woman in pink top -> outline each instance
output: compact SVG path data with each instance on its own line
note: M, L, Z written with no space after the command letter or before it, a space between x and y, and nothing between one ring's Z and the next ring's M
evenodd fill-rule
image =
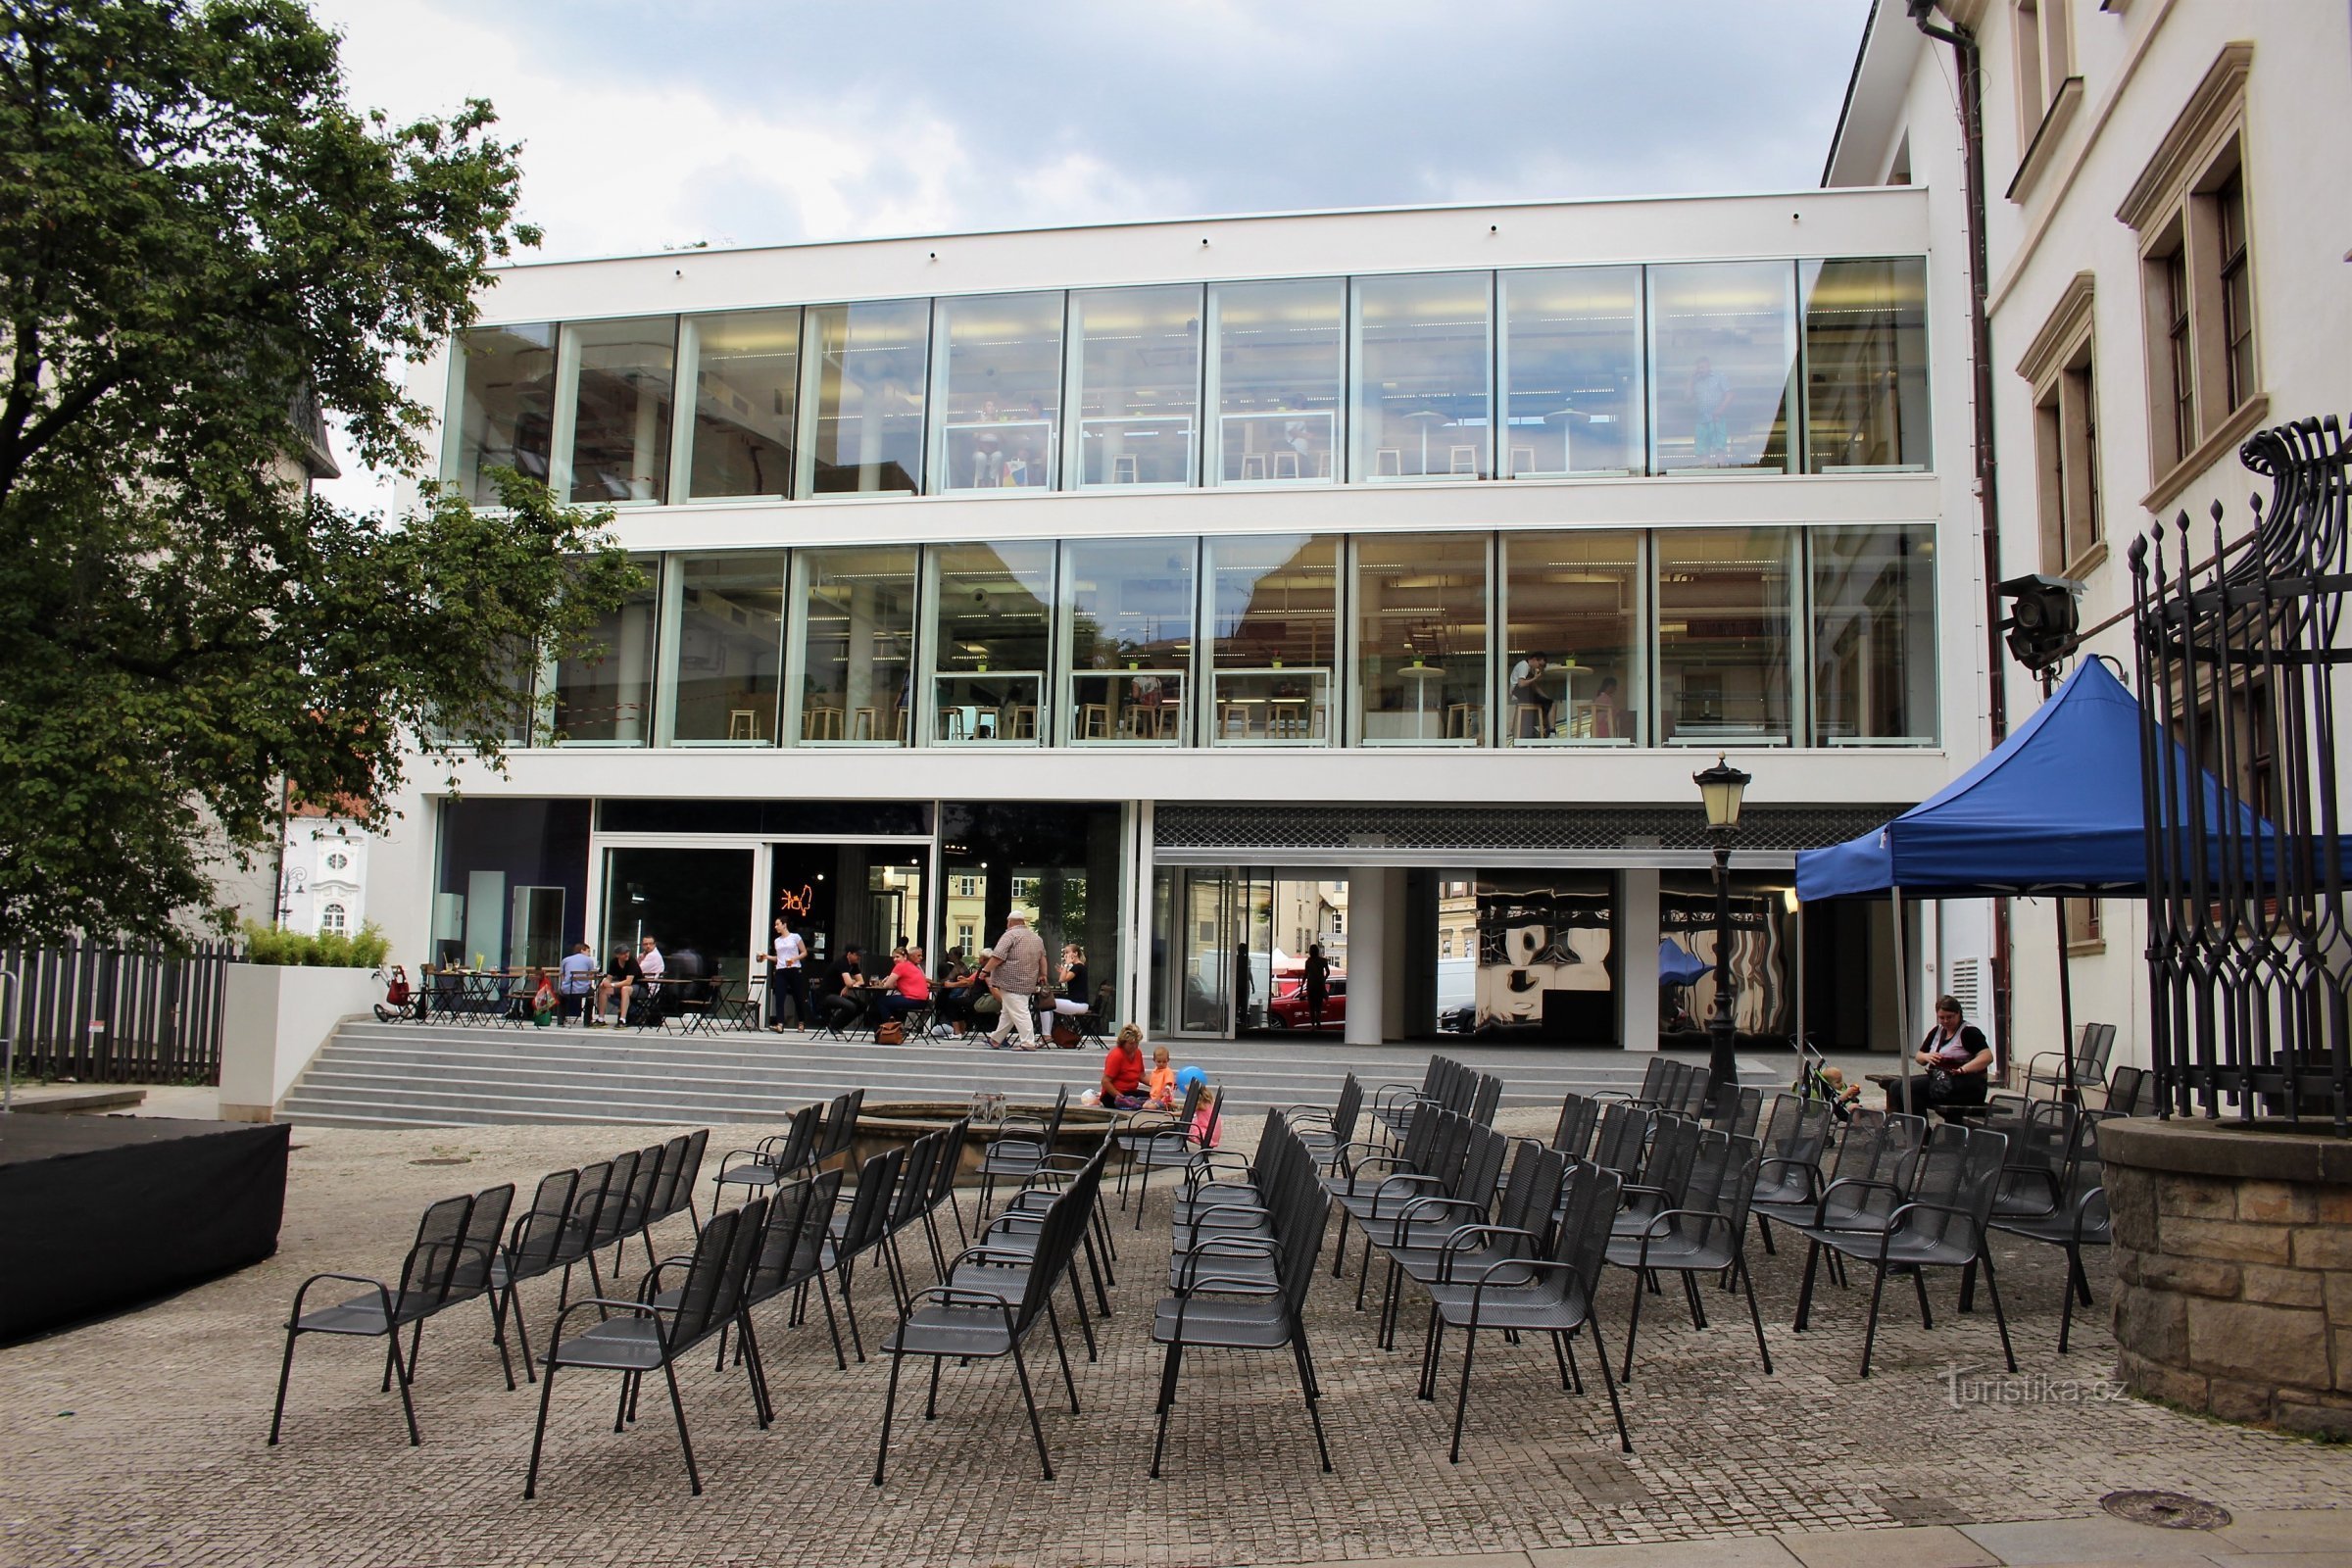
M877 999L877 1023L929 1007L930 1000L930 981L923 967L923 951L918 948L908 948L900 953L890 971L889 981L891 989Z

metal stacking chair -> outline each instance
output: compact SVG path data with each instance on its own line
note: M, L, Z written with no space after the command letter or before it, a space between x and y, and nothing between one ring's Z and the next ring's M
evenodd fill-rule
M929 1356L932 1366L924 1419L935 1419L939 1373L943 1360L1012 1358L1045 1479L1054 1476L1021 1345L1041 1317L1051 1325L1073 1415L1080 1409L1051 1295L1069 1267L1088 1225L1094 1196L1075 1182L1045 1212L1025 1266L983 1284L942 1284L922 1291L879 1348L892 1355L892 1365L873 1483L882 1486L900 1375L906 1355Z
M2069 1274L2063 1296L2059 1353L2067 1353L2075 1303L2094 1304L2082 1255L2083 1248L2111 1245L2112 1224L2097 1148L2097 1131L2105 1116L2086 1112L2074 1119L2067 1151L2057 1165L2046 1173L2046 1185L2036 1194L2035 1179L2017 1176L2015 1159L2005 1173L1990 1222L1991 1229L2065 1250ZM1964 1311L1971 1305L1973 1278L1964 1280L1961 1305Z
M1602 1103L1597 1098L1571 1093L1563 1097L1559 1118L1549 1147L1572 1161L1584 1159L1591 1150Z
M1799 1158L1805 1139L1797 1133L1798 1150L1783 1157L1769 1151L1759 1176L1771 1178L1776 1185L1771 1193L1759 1191L1750 1206L1771 1250L1769 1223L1776 1222L1796 1228L1813 1222L1824 1191L1838 1182L1873 1178L1889 1138L1889 1113L1875 1107L1855 1107L1841 1134L1828 1169L1821 1168L1818 1152L1810 1162Z
M895 1176L894 1188L885 1210L882 1236L877 1246L899 1309L904 1312L909 1304L911 1287L897 1238L907 1229L920 1223L928 1209L933 1194L933 1168L946 1134L946 1128L918 1137L909 1145Z
M1452 1082L1467 1071L1449 1058L1432 1055L1420 1086L1395 1082L1378 1086L1371 1092L1374 1121L1386 1129L1392 1140L1400 1140L1405 1134L1414 1111L1422 1103L1443 1103Z
M1568 1157L1532 1140L1520 1140L1492 1216L1460 1206L1449 1224L1438 1202L1418 1200L1408 1209L1431 1218L1417 1221L1398 1244L1382 1249L1392 1268L1385 1299L1379 1340L1384 1348L1394 1348L1399 1310L1398 1274L1425 1289L1442 1271L1483 1266L1490 1261L1540 1255L1550 1244L1554 1214L1561 1199Z
M1621 1208L1612 1228L1618 1236L1640 1235L1654 1215L1682 1206L1692 1169L1702 1129L1697 1121L1682 1114L1661 1112L1654 1119L1653 1131L1640 1182L1627 1181L1621 1189Z
M582 1172L569 1168L543 1177L526 1211L514 1221L501 1252L492 1262L491 1291L503 1295L505 1309L513 1314L526 1378L535 1381L525 1316L517 1292L520 1284L549 1274L579 1256L568 1245L576 1231L571 1208Z
M743 1188L747 1196L776 1187L781 1182L792 1179L813 1165L824 1106L812 1102L792 1113L785 1132L761 1140L754 1149L725 1152L718 1172L713 1176L714 1205L729 1186Z
M1432 1155L1434 1142L1446 1117L1434 1112L1413 1119L1400 1146L1381 1146L1361 1141L1339 1147L1328 1162L1322 1185L1332 1200L1341 1206L1339 1234L1335 1243L1334 1279L1344 1277L1348 1223L1352 1215L1352 1200L1371 1199L1393 1175L1424 1175ZM1275 1113L1269 1113L1269 1130L1275 1119Z
M503 1314L492 1289L492 1262L514 1189L509 1185L477 1195L463 1195L432 1203L421 1218L416 1240L403 1261L397 1288L373 1277L328 1271L313 1275L298 1288L287 1322L287 1334L269 1443L278 1443L296 1343L305 1333L386 1339L385 1392L397 1381L412 1445L420 1444L411 1392L423 1321L476 1296L491 1296L494 1332L503 1360L507 1355ZM324 1279L368 1287L368 1291L321 1309L304 1312L308 1291ZM412 1347L404 1359L398 1340L404 1328L412 1331Z
M2117 1026L2111 1024L2086 1022L2079 1027L2077 1040L2071 1052L2047 1052L2036 1054L2029 1061L2025 1092L2030 1099L2037 1085L2045 1085L2056 1095L2104 1087ZM2069 1079L2068 1055L2073 1057L2071 1086Z
M829 1171L806 1180L789 1183L771 1195L765 1224L745 1285L744 1309L749 1311L790 1291L797 1298L788 1327L805 1320L806 1292L813 1284L820 1298L839 1369L848 1367L826 1276L825 1248L843 1178L841 1171Z
M1114 1113L1105 1142L1125 1156L1118 1185L1123 1209L1126 1205L1137 1155L1161 1134L1188 1129L1199 1110L1206 1086L1205 1078L1196 1078L1188 1088L1180 1105L1173 1111L1147 1107ZM1181 1165L1190 1152L1189 1149L1174 1163Z
M897 1174L907 1153L903 1146L870 1156L860 1168L848 1212L836 1218L824 1256L824 1267L834 1275L843 1299L843 1307L851 1332L853 1349L860 1363L865 1359L852 1293L858 1259L880 1244L887 1232L890 1202L897 1187Z
M1434 1175L1443 1185L1406 1193L1385 1208L1377 1199L1356 1216L1365 1241L1364 1276L1368 1277L1371 1255L1377 1250L1388 1261L1380 1317L1380 1343L1389 1345L1399 1295L1400 1271L1394 1254L1396 1250L1440 1247L1459 1227L1488 1221L1499 1191L1510 1140L1488 1127L1467 1123L1461 1155ZM1363 1279L1359 1279L1358 1306L1362 1298Z
M644 1375L659 1369L665 1381L692 1490L697 1496L703 1492L675 1373L675 1360L732 1322L738 1330L759 1424L764 1429L772 1418L763 1372L744 1302L745 1288L766 1220L768 1200L758 1199L734 1211L716 1215L703 1227L679 1288L661 1292L662 1264L649 1274L640 1300L590 1298L570 1304L559 1315L543 1364L546 1371L524 1492L525 1499L534 1498L556 1373L566 1368L618 1372L623 1386L613 1427L618 1433L633 1415ZM566 1342L563 1326L571 1313L590 1306L626 1315L606 1317Z
M1980 1264L1992 1304L2009 1372L2017 1371L1986 1237L1991 1215L2002 1183L2007 1138L1997 1132L1947 1125L1936 1128L1918 1162L1917 1177L1881 1226L1871 1230L1807 1229L1818 1250L1825 1248L1873 1265L1876 1273L1859 1375L1868 1378L1886 1277L1890 1268L1904 1268L1914 1276L1924 1327L1934 1328L1923 1274L1931 1267L1968 1269ZM1800 1329L1806 1303L1800 1300Z
M814 1149L810 1156L810 1164L820 1170L833 1160L849 1155L854 1151L865 1091L861 1088L847 1092L826 1103Z
M1459 1463L1477 1334L1484 1329L1551 1336L1564 1389L1581 1388L1581 1376L1575 1373L1571 1339L1590 1325L1596 1348L1601 1341L1594 1303L1597 1282L1620 1199L1620 1178L1612 1171L1585 1163L1572 1174L1551 1249L1545 1257L1510 1258L1443 1272L1429 1287L1432 1304L1419 1395L1433 1400L1446 1326L1464 1330L1466 1339L1449 1462ZM1624 1452L1633 1451L1604 1348L1597 1355Z
M1268 1128L1269 1150L1258 1168L1266 1201L1263 1222L1254 1235L1227 1229L1182 1250L1175 1260L1174 1291L1154 1308L1153 1342L1165 1346L1151 1477L1158 1479L1186 1349L1291 1350L1324 1472L1333 1469L1319 1411L1319 1391L1301 1311L1330 1212L1312 1155L1278 1118Z
M1759 1163L1751 1195L1752 1205L1779 1204L1788 1213L1814 1202L1825 1183L1820 1162L1837 1114L1834 1102L1799 1094L1784 1093L1776 1096L1769 1120L1760 1138ZM1759 1220L1757 1230L1767 1252L1774 1250L1769 1228Z
M2103 1105L2096 1114L2129 1116L2153 1114L2158 1108L2153 1075L2138 1066L2119 1065L2113 1069Z
M1638 1234L1626 1234L1621 1217L1606 1250L1610 1264L1634 1270L1636 1285L1621 1377L1629 1385L1633 1378L1633 1356L1643 1297L1642 1284L1656 1272L1680 1272L1694 1329L1706 1328L1706 1313L1695 1282L1697 1274L1715 1274L1744 1287L1763 1369L1768 1376L1773 1370L1744 1251L1747 1216L1760 1163L1756 1139L1709 1129L1700 1135L1683 1200L1676 1206L1653 1213Z
M1706 1125L1711 1129L1738 1136L1754 1136L1757 1132L1762 1110L1762 1090L1753 1087L1741 1088L1733 1087L1715 1104L1704 1112Z
M1216 1145L1221 1114L1221 1095L1212 1087L1197 1082L1188 1093L1176 1119L1151 1131L1131 1136L1120 1146L1128 1157L1121 1173L1122 1203L1124 1207L1129 1177L1136 1178L1134 1229L1141 1231L1151 1174L1157 1169L1185 1169L1196 1154ZM1204 1105L1207 1121L1197 1135L1195 1125Z
M1095 1233L1101 1227L1101 1185L1109 1151L1104 1145L1087 1156L1058 1156L991 1219L954 1264L942 1264L941 1281L953 1285L976 1283L1008 1296L1016 1293L1019 1285L1001 1273L972 1275L970 1269L1025 1268L1039 1247L1045 1215L1073 1192L1083 1196L1090 1219L1081 1233L1080 1250L1087 1259L1101 1312L1107 1318L1110 1310ZM1066 1275L1090 1362L1100 1357L1074 1260Z
M1620 1098L1601 1107L1592 1157L1594 1162L1630 1181L1642 1170L1654 1112Z
M968 1237L955 1188L961 1171L963 1154L969 1141L970 1119L968 1115L950 1123L933 1165L930 1193L922 1216L936 1270L944 1276L947 1259L940 1231L936 1223L936 1212L944 1206L956 1221L959 1244L966 1243Z
M1338 1150L1348 1145L1355 1136L1364 1102L1364 1087L1353 1072L1346 1074L1339 1096L1329 1109L1302 1104L1280 1107L1286 1123L1321 1165L1328 1165Z
M1600 1101L1630 1101L1637 1105L1653 1106L1661 1103L1669 1076L1682 1064L1662 1054L1653 1054L1646 1063L1641 1087L1630 1095L1623 1091L1604 1090L1595 1092L1593 1098Z
M997 1182L1008 1178L1016 1184L1025 1183L1045 1166L1054 1150L1067 1107L1070 1092L1066 1084L1060 1088L1049 1113L1043 1117L1025 1114L1007 1115L999 1126L998 1134L985 1152L979 1169L982 1180L980 1214L984 1220L990 1211ZM1031 1136L1006 1136L1017 1131Z
M1838 1169L1805 1217L1793 1226L1811 1243L1794 1324L1800 1331L1807 1326L1816 1266L1824 1259L1823 1234L1878 1234L1890 1225L1892 1212L1908 1197L1926 1160L1953 1158L1965 1143L1966 1126L1940 1122L1931 1129L1922 1116L1891 1112L1883 1119L1869 1168L1848 1173L1841 1146ZM1834 1281L1844 1284L1840 1250L1829 1249L1826 1253ZM1847 1139L1853 1138L1855 1128L1849 1124Z

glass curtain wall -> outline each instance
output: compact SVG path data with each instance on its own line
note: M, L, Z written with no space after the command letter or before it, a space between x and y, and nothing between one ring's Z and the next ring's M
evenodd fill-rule
M1657 577L1657 739L1664 744L1786 745L1789 740L1795 641L1791 600L1799 530L1776 528L1661 529L1652 536Z
M665 740L686 744L774 745L782 667L786 559L782 552L731 552L720 555L672 557L663 577L672 604L668 623L676 641L665 648L662 725Z
M802 312L795 308L689 318L685 324L685 350L696 395L688 484L689 499L787 495L793 476Z
M1554 744L1631 745L1639 741L1642 716L1634 695L1645 690L1646 644L1642 612L1646 579L1640 532L1584 530L1503 536L1505 633L1500 743L1515 746Z
M1050 542L935 546L928 549L932 623L927 645L933 675L932 745L1041 745L1047 734L1041 703L1049 662L1055 547Z
M1336 710L1342 630L1339 618L1340 536L1293 536L1207 539L1206 554L1212 621L1210 735L1215 745L1256 744L1329 747L1338 741Z
M914 545L797 551L793 597L800 614L794 710L785 720L803 744L908 745L912 733L910 720L919 552Z
M501 498L488 470L505 466L543 483L548 479L553 421L557 328L550 323L471 330L458 335L453 356L451 403L456 410L448 477L466 500L478 505L498 505Z
M1492 272L1360 278L1353 280L1355 357L1358 368L1351 426L1351 479L1365 481L1433 476L1483 478L1492 474L1490 398Z
M1937 736L1934 607L1934 530L1926 526L1820 527L1808 531L1813 627L1813 724L1815 745L1933 745Z
M1641 268L1629 267L1499 273L1504 320L1501 428L1503 475L1510 477L1552 476L1576 473L1639 473L1644 466Z
M1083 541L1064 544L1059 603L1068 670L1064 710L1067 738L1075 743L1127 742L1179 745L1189 738L1187 692L1192 661L1197 539Z
M616 611L601 618L591 635L587 652L556 661L552 672L552 724L559 743L642 746L648 743L656 665L655 659L661 563L643 560L646 582L628 595Z
M1795 349L1791 264L1772 262L1667 266L1648 269L1651 398L1652 472L1710 468L1790 471L1788 429L1793 411Z
M1488 599L1489 535L1482 534L1359 537L1354 543L1355 564L1351 599L1357 630L1356 737L1361 744L1475 746L1484 742L1489 696Z
M1079 485L1188 485L1196 482L1197 416L1200 382L1202 290L1198 284L1088 291L1070 295L1070 328L1075 340L1079 445Z
M575 503L664 502L667 497L677 318L665 317L568 325L564 331L568 353L575 358L576 384L569 467L569 498Z
M1208 472L1211 483L1334 482L1338 469L1338 419L1343 399L1346 282L1337 278L1213 286L1209 295L1216 341L1211 400L1216 412Z
M1930 464L1925 262L1917 258L1807 262L1800 265L1805 332L1807 459L1810 471L1924 471Z
M940 300L937 338L945 346L944 406L937 427L932 488L938 492L1053 487L1058 452L1058 417L1061 392L1064 297L1059 291Z
M931 302L919 299L813 307L808 311L801 400L809 426L801 443L799 495L921 491Z

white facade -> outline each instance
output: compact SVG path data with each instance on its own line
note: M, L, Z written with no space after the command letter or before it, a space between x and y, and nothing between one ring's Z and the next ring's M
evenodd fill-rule
M1121 1013L1186 1028L1184 990L1226 987L1186 898L1213 871L1277 903L1274 880L1348 880L1348 1039L1414 1034L1435 1014L1437 880L1583 875L1613 934L1598 949L1614 1044L1656 1044L1661 888L1704 866L1690 774L1721 751L1755 775L1739 869L1786 879L1795 847L1844 835L1939 788L1985 747L1982 557L1970 494L1967 299L1955 182L1923 188L1260 217L654 256L507 269L483 303L483 328L552 322L547 474L560 496L577 492L583 375L609 323L875 301L919 301L932 321L928 369L887 396L929 410L926 490L942 490L988 465L958 455L947 303L1054 290L1074 323L1056 410L1055 487L674 501L695 487L696 377L681 365L673 402L638 401L617 461L662 471L613 483L613 532L627 549L671 563L632 681L654 695L606 740L522 747L503 774L461 764L459 812L500 803L595 802L577 877L453 862L450 805L431 762L373 868L368 904L404 960L489 953L530 963L580 936L604 946L642 927L675 851L707 854L730 900L745 853L750 898L698 941L720 970L741 973L780 897L824 901L822 855L873 840L871 898L858 914L945 947L962 846L933 803L1093 803L1105 808L1087 926ZM1690 471L1712 438L1676 409L1705 402L1709 360L1666 347L1729 263L1790 279L1789 355L1807 338L1818 263L1891 257L1924 267L1926 462L1842 462L1786 402L1780 466ZM1648 434L1616 473L1528 473L1544 416L1508 376L1517 319L1496 309L1487 323L1489 405L1422 409L1418 450L1365 375L1377 348L1369 302L1394 278L1473 276L1506 301L1513 281L1571 267L1645 269L1633 332ZM1314 428L1319 457L1216 472L1194 448L1253 439L1206 400L1185 432L1190 480L1155 486L1114 450L1143 416L1097 414L1075 322L1109 291L1170 284L1207 302L1191 326L1213 392L1221 299L1256 280L1326 279L1347 305L1344 383ZM990 664L951 666L940 551L980 544L1058 558L1053 649L1025 720L960 695ZM747 687L706 745L679 740L673 672L694 662L677 573L785 551L781 670ZM1218 550L1257 540L1339 538L1330 642L1315 669L1227 670L1211 578ZM1933 587L1878 633L1920 640L1889 734L1830 713L1853 699L1831 666L1864 615L1828 612L1830 529L1915 529ZM925 553L906 674L822 689L797 620L810 603L802 558L879 543ZM1072 660L1069 644L1111 613L1078 595L1084 544L1171 541L1196 600L1162 650L1174 721L1113 734L1141 661ZM1534 540L1634 539L1620 664L1549 643L1566 675L1534 714L1512 678L1548 633L1521 626L1513 592L1535 582ZM1783 554L1785 620L1677 606L1691 593L1668 541L1729 540L1743 529ZM1374 566L1409 541L1474 583L1446 640L1412 641L1409 570ZM1787 663L1778 716L1749 721L1704 662L1747 638ZM909 803L930 826L869 833L840 825L868 802ZM1557 932L1499 962L1572 976L1576 944ZM433 405L468 394L466 369L422 365L412 389ZM836 371L811 309L803 349L805 401ZM1978 934L1929 922L1936 961L1983 959ZM450 480L490 460L464 429L446 438ZM1279 733L1250 703L1312 704L1315 720ZM1622 717L1595 719L1594 676L1623 672ZM1809 350L1788 384L1824 406L1828 373ZM1857 928L1838 968L1867 969L1877 942ZM545 898L548 940L521 941L530 899ZM989 918L1044 890L1020 883L997 892ZM1856 1021L1856 1044L1887 1045L1888 1018ZM1324 812L1311 833L1268 814L1302 806ZM1103 908L1103 854L1117 859L1117 909ZM1712 638L1717 652L1678 664L1683 645ZM1769 1008L1752 1018L1757 1034L1793 1026ZM1770 957L1786 989L1797 975L1787 952ZM804 405L801 441L829 428ZM741 805L681 816L675 802Z
M2158 520L2190 514L2203 561L2218 501L2233 537L2251 522L2245 497L2269 487L2238 464L2237 445L2255 428L2352 410L2352 188L2342 176L2340 151L2352 137L2352 10L2336 0L1971 0L1938 7L1934 23L1964 26L1982 48L1989 305L2001 578L2044 571L2079 581L2086 650L2131 666L2130 600L2129 545ZM1906 177L1930 188L1936 231L1959 245L1964 156L1952 49L1921 35L1900 5L1881 3L1872 19L1824 184L1847 188ZM2145 1061L2147 994L2138 905L2103 900L2094 932L2078 911L2071 944L2075 1019L2117 1023L2116 1061ZM2015 1035L2028 1051L2057 1047L2057 908L2047 900L2014 903ZM2007 660L2000 668L2012 725L2040 701L2037 682ZM2193 318L2178 335L2168 262L2180 251ZM2191 385L2181 426L2174 423L2176 343ZM1977 920L1988 906L1952 905L1949 914Z
M288 929L316 934L356 935L367 918L368 864L374 843L355 822L343 819L300 816L289 819L285 832L280 923Z

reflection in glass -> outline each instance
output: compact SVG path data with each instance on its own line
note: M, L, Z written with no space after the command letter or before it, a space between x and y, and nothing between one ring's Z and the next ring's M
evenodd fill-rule
M1211 293L1216 335L1216 448L1210 470L1216 482L1333 481L1337 470L1336 429L1343 380L1344 279L1217 285Z
M781 552L732 552L720 555L672 557L665 581L673 597L677 643L674 658L666 662L668 699L663 705L669 736L679 743L773 744L781 673L785 557Z
M687 320L696 393L689 488L689 497L783 496L791 482L799 372L801 313L797 308L701 317Z
M641 746L647 743L654 681L659 562L640 561L647 581L629 594L617 610L602 618L589 635L587 651L558 660L554 668L552 721L558 742Z
M456 416L450 419L445 473L465 499L475 504L498 504L500 495L485 470L506 466L542 483L548 480L552 429L556 328L550 323L473 329L458 336L452 364Z
M1930 457L1924 259L1904 258L1801 263L1807 375L1807 464L1812 472L1882 469L1926 469Z
M1793 923L1797 919L1788 873L1733 871L1731 878L1731 967L1735 1028L1740 1050L1785 1043L1793 1025L1792 978L1789 973ZM1714 1014L1717 931L1716 901L1710 874L1696 871L1667 870L1660 874L1659 920L1662 939L1695 959L1696 977L1689 984L1662 987L1660 1002L1661 1046L1695 1046Z
M940 429L940 466L934 476L934 489L950 491L1007 488L1050 488L1054 485L1062 368L1063 294L1052 292L940 300L941 336L946 345L946 414Z
M1643 466L1641 326L1642 269L1624 268L1500 272L1504 318L1501 471L1507 476L1640 472Z
M1645 640L1641 632L1642 536L1633 532L1584 530L1558 533L1511 533L1503 536L1507 628L1502 702L1504 744L1632 744L1642 732L1635 694L1644 690Z
M1212 618L1212 742L1219 745L1251 743L1325 746L1336 744L1338 728L1334 712L1339 654L1338 590L1341 540L1336 535L1216 538L1206 541Z
M1357 634L1358 739L1362 744L1477 745L1484 740L1489 690L1487 605L1487 534L1369 536L1356 539L1353 589Z
M1786 744L1789 735L1792 642L1791 589L1797 531L1774 527L1662 530L1651 536L1657 579L1658 737L1663 744Z
M803 402L811 429L802 448L799 495L920 491L930 310L925 299L812 307L808 312L808 362L804 367Z
M788 719L802 744L832 743L901 746L908 744L918 557L915 546L806 550L795 553L796 599L801 614L798 711Z
M933 744L1043 744L1041 700L1050 643L1050 610L1054 597L1054 544L1042 542L992 546L982 544L933 547L929 552L934 621L929 641L934 674Z
M662 502L666 498L677 318L665 317L589 323L565 327L565 336L577 361L569 495L574 503Z
M1482 872L1475 885L1475 1032L1574 1045L1616 1045L1619 1022L1615 968L1615 875L1607 871L1551 870L1537 872Z
M1933 745L1936 734L1933 529L1925 526L1814 527L1806 535L1811 557L1813 634L1813 720L1816 745L1892 744Z
M1680 265L1649 268L1652 471L1662 472L1697 468L1758 468L1787 471L1789 466L1788 429L1792 408L1794 354L1792 270L1787 262Z
M1065 546L1060 602L1070 673L1066 710L1070 741L1141 741L1176 745L1187 739L1185 690L1192 656L1196 539L1077 541Z
M1071 295L1071 329L1077 341L1079 371L1080 484L1191 484L1194 480L1195 416L1200 393L1201 290L1196 285L1087 291Z
M1353 282L1356 362L1350 478L1368 481L1430 475L1480 478L1492 474L1489 394L1491 272L1358 278Z

